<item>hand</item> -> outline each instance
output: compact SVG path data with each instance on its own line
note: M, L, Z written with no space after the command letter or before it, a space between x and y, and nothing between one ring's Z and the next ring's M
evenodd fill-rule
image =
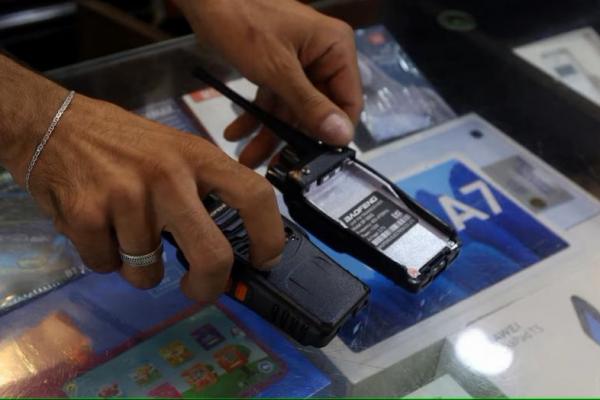
M352 139L362 106L362 94L352 29L345 23L321 14L294 0L178 0L179 4L189 20L201 43L211 46L247 78L259 86L255 102L260 106L278 117L302 128L307 134L333 145L347 145ZM277 148L278 142L274 135L263 127L240 154L240 162L251 167L257 167ZM248 136L260 126L259 122L249 114L243 114L224 131L226 139L234 141Z
M171 232L190 263L190 271L181 280L183 292L196 300L213 301L225 286L233 261L232 249L226 239L205 210L200 199L210 192L216 194L230 206L239 210L250 237L252 263L258 267L269 267L275 263L284 245L283 226L271 185L262 177L231 159L207 141L193 135L180 132L129 113L116 106L77 94L46 146L32 174L31 185L32 194L44 210L53 217L56 228L71 239L87 266L99 272L119 271L135 287L148 288L160 283L163 275L162 262L146 267L132 267L120 262L119 247L128 254L141 255L153 251L160 242L161 230ZM14 177L23 177L24 171L12 170ZM20 162L13 165L23 165L27 162Z

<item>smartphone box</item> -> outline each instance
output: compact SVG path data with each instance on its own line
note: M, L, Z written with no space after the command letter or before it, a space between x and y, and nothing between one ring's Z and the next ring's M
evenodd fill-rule
M597 366L600 355L600 294L597 284L600 278L600 269L591 264L587 270L567 273L563 279L533 295L509 305L486 317L476 321L449 338L441 354L439 369L445 373L450 370L456 375L468 376L470 381L489 380L505 394L510 397L597 397L600 393L598 382Z
M391 391L383 382L393 382L406 389L402 394L416 389L413 382L400 377L412 371L426 375L437 369L440 347L435 345L473 321L540 290L557 280L563 279L565 271L584 271L594 266L596 239L600 233L598 201L567 178L477 115L470 114L423 132L363 154L363 160L387 176L434 213L456 227L463 242L463 249L456 262L422 293L409 294L355 259L323 247L338 262L370 286L372 291L370 306L349 323L349 327L363 326L353 331L343 328L338 337L322 350L345 380L347 394L389 395L400 392L398 387ZM422 357L411 358L423 350Z
M549 75L598 105L600 105L600 38L597 32L591 27L586 27L554 36L515 48L514 52L519 56Z

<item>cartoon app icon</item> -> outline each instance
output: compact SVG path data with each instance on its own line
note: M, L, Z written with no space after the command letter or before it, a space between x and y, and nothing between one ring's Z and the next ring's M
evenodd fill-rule
M275 369L275 366L273 362L269 360L261 360L257 365L257 369L262 373L267 375L272 373Z
M78 390L77 384L73 381L69 381L63 388L64 392L69 396L72 397L77 395L77 388Z
M118 384L116 383L111 383L113 384L108 384L101 387L97 393L98 397L103 398L109 398L116 397L122 394Z
M192 337L206 350L209 350L215 347L224 341L225 337L211 324L206 324L191 332Z
M167 362L173 366L177 366L182 364L189 360L193 358L193 354L184 344L184 343L178 340L176 340L161 348L160 347L159 353Z
M178 398L182 397L180 392L178 391L176 387L169 383L163 383L155 388L148 392L148 396L152 397L165 398Z
M189 368L182 372L181 376L185 379L187 383L191 385L195 390L201 390L208 386L212 385L218 381L218 377L214 370L212 366L201 363L198 363Z
M241 367L245 366L248 362L250 354L250 350L246 347L241 345L227 345L213 354L213 357L222 368L228 372L230 372L235 369Z
M600 344L600 312L593 306L581 297L573 295L571 299L581 325L586 335L598 344Z
M241 337L245 336L245 332L237 326L233 326L230 331L231 335L234 337Z
M130 376L138 385L146 385L152 383L161 378L161 374L159 370L155 366L150 363L145 364L141 365L134 369Z

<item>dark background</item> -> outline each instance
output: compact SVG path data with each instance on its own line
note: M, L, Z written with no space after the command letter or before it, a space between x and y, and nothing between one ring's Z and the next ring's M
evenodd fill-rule
M384 23L427 78L458 114L477 112L535 153L594 193L600 194L600 113L597 106L539 71L512 53L512 47L588 25L600 30L600 0L330 0L309 2L322 12L344 19L355 27ZM163 41L191 33L187 23L169 0L100 1L96 0L60 1L0 0L0 50L37 70L46 71L117 52ZM128 90L126 79L113 79L105 68L102 75L89 85L89 75L65 72L49 75L64 84L82 92L112 100L110 95L103 96L103 77L108 82L123 81L123 91ZM152 82L161 70L147 62L131 85L132 97L146 101L137 91L140 86L139 81ZM459 10L467 15L466 20L440 20L448 10Z
M83 0L77 1L43 0L0 0L0 49L21 60L36 69L45 71L89 59L157 42L191 33L188 24L170 0ZM376 15L382 2L337 0L310 1L305 2L338 14L341 7L347 9L346 15L355 15L354 21L358 24L357 17L364 18L365 10ZM363 4L357 7L352 3Z

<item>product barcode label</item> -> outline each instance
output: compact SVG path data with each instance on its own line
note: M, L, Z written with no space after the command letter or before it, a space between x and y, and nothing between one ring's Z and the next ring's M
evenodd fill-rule
M347 227L379 249L384 250L396 241L407 231L418 222L416 218L401 209L379 192L374 192L362 200L339 218Z

